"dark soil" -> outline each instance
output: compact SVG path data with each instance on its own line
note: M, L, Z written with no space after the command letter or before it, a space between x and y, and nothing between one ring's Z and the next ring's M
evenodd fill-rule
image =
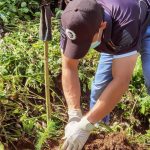
M59 144L60 145L58 141L50 140L48 140L47 143L48 146L49 144L49 148L48 149L46 148L41 149L44 150L49 150L49 149L52 150L59 150L60 149L59 146L60 148Z
M31 140L24 138L25 139L21 139L15 142L13 142L13 144L6 145L5 143L5 150L35 150L35 148L32 140Z
M91 135L88 140L83 149L84 150L148 150L148 148L145 148L141 145L135 143L131 143L129 138L128 140L124 133L120 132L117 133L113 133L105 135L105 133L97 134L91 134ZM35 150L35 148L33 144L29 141L24 139L25 140L19 140L18 142L14 143L17 150ZM60 145L62 145L63 140L58 141L49 139L49 140L45 143L46 147L43 147L42 150L60 150ZM14 148L6 147L5 146L5 150L14 150Z
M114 133L106 135L101 134L97 135L91 135L88 141L83 150L143 150L145 149L141 146L137 144L131 144L129 140L124 134L124 133L119 132L121 133Z
M129 138L128 140L126 136L124 135L126 134L119 132L121 133L115 133L104 135L106 134L102 134L96 135L98 134L92 134L89 138L83 149L84 150L147 150L147 149L140 145L134 143L130 143ZM49 148L47 149L46 148L42 150L60 150L59 149L59 143L63 143L62 142L54 141L49 140L48 142Z

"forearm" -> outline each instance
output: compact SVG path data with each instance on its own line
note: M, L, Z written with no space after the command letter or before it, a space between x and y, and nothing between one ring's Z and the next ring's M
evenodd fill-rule
M65 63L62 63L62 84L64 93L67 103L69 109L76 109L80 108L80 94L81 96L80 88L80 84L78 74L77 64L76 67L72 67L69 65Z
M126 91L128 88L131 78L136 62L137 58L138 55L133 55L131 56L122 58L114 60L112 66L112 73L113 79L106 88L101 95L97 102L93 108L87 115L89 121L93 123L95 123L99 121L109 113L111 112L116 105L120 100L122 96Z
M87 115L88 119L91 123L95 123L99 121L103 118L109 113L111 112L116 105L120 100L122 96L127 89L128 87L128 83L123 84L116 80L112 80L110 83L103 92L102 94L93 108Z

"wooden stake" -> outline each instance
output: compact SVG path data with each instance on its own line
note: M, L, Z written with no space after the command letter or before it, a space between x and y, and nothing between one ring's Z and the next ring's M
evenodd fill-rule
M50 122L52 110L50 100L50 83L49 76L48 61L48 41L45 41L44 44L44 66L45 80L45 92L46 102L46 106L47 120L47 126L48 124L49 120Z

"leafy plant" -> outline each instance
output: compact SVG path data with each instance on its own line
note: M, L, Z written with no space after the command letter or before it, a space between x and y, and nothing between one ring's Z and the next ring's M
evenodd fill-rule
M147 96L143 98L138 98L140 99L139 102L140 110L139 110L141 114L146 115L144 116L150 115L150 96Z
M136 139L137 142L142 144L145 145L146 148L144 149L149 150L150 140L150 130L147 130L145 134L141 135L143 134L137 134L135 139Z
M142 91L145 90L144 79L143 77L142 66L141 57L139 57L137 61L136 66L134 70L134 71L131 83L129 87L129 88L132 93L136 93L141 95L146 93Z
M34 17L39 16L39 6L38 1L34 0L25 0L27 1L21 0L4 0L0 2L0 17L3 21L5 23L17 23L15 22L19 19L24 20L28 20Z
M38 134L34 131L41 131L41 126L41 122L45 122L44 117L45 113L45 109L44 88L44 77L43 58L44 54L43 42L38 39L38 35L39 19L31 22L21 22L18 25L18 31L16 32L9 33L1 40L0 49L0 109L1 119L0 133L3 138L3 142L8 144L9 142L15 149L15 145L13 145L13 142L18 140L24 135L36 138ZM49 43L49 64L51 80L51 92L53 99L59 100L59 106L53 106L56 110L61 108L63 102L60 97L55 90L55 82L57 77L60 73L60 65L61 63L59 47L58 21L53 19L53 24L55 25L54 30L55 37L54 37L52 42Z
M26 113L22 115L20 119L21 123L22 123L23 129L26 133L31 134L32 130L34 127L35 123L37 120L33 118L30 118L26 115L28 114Z
M4 150L4 146L1 142L0 140L0 150Z
M56 135L57 131L56 125L55 122L51 121L48 123L47 129L46 127L43 132L39 132L38 141L37 139L36 148L37 150L41 150L42 146L46 141L48 138L51 138Z

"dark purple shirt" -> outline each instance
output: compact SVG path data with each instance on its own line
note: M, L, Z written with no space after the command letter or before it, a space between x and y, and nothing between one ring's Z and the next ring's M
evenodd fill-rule
M148 24L147 18L147 1L139 2L139 0L97 0L97 2L101 4L101 5L104 9L104 13L105 17L104 16L104 21L107 21L108 24L106 29L103 34L102 42L101 44L96 50L103 52L105 52L115 54L121 54L135 50L139 50L142 36L142 34ZM109 40L111 40L116 47L116 49L112 49L110 45L108 45ZM110 28L109 30L107 29Z

